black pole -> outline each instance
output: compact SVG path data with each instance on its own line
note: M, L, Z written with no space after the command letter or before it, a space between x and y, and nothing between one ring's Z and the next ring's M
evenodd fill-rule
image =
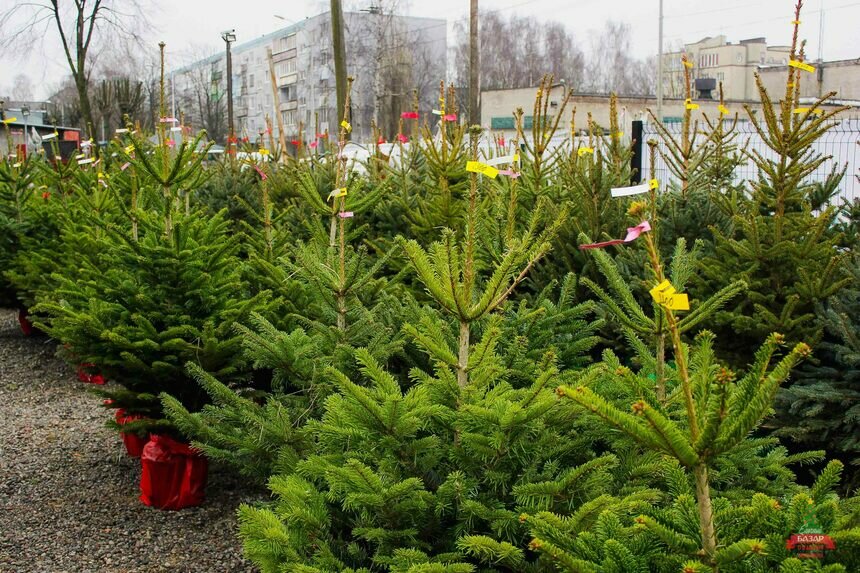
M641 180L644 145L643 136L643 121L639 120L632 121L631 136L634 143L633 152L631 159L631 184L638 184Z

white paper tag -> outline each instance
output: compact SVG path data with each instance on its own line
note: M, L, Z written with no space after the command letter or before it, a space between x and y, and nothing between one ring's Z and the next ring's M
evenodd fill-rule
M650 187L648 183L644 183L642 184L628 187L614 188L611 189L611 196L614 198L619 197L630 196L648 192Z
M486 161L485 160L485 164L492 166L503 164L512 163L518 159L516 154L510 154L512 155L501 156L490 159Z

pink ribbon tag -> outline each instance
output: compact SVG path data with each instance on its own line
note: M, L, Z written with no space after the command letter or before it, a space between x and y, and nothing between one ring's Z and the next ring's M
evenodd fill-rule
M409 138L403 134L402 133L397 135L398 139L401 143L407 143L409 140Z
M444 121L450 121L452 122L457 120L457 116L455 112L451 114L447 114L443 116Z
M505 175L510 177L514 179L518 178L520 175L519 173L512 171L514 170L499 170L498 173L500 175Z
M121 171L123 171L127 169L130 165L130 162L126 162L125 164L121 166Z
M644 232L652 231L650 224L647 220L634 227L627 228L627 234L625 238L583 245L578 246L581 250L598 248L602 248L607 246L618 245L631 242L640 236Z
M166 141L166 145L169 147L173 148L176 144L174 140L173 139L169 139Z
M419 117L419 113L417 112L411 111L413 112L402 112L401 114L401 118L406 119L418 119Z
M177 119L173 117L163 117L159 119L160 124L161 123L178 123Z
M505 147L506 144L505 139L505 138L502 134L499 139L499 145L503 147Z
M309 143L309 147L313 149L314 149L318 146L318 142L317 141L313 141Z
M267 180L267 175L256 165L252 166L260 176L263 181Z
M354 214L353 212L349 211L343 211L338 213L339 218L352 218Z

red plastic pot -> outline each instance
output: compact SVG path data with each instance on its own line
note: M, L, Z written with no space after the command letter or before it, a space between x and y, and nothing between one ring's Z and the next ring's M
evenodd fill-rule
M121 438L126 448L128 455L132 457L140 457L144 447L151 437L143 436L133 433L120 432ZM143 419L144 416L137 414L127 414L124 409L120 408L116 410L115 419L118 425L122 426L127 423L136 420Z
M77 377L81 382L101 385L105 385L105 379L101 373L91 373L87 370L92 370L96 368L95 364L91 363L83 363L78 366L77 373Z
M22 332L25 337L32 336L34 328L32 323L27 318L29 314L27 310L22 308L23 309L19 309L18 319Z
M145 445L141 456L142 468L140 485L141 491L140 500L146 505L161 509L176 510L201 504L204 500L208 471L208 462L206 458L193 450L187 445L162 435L152 435L149 442Z

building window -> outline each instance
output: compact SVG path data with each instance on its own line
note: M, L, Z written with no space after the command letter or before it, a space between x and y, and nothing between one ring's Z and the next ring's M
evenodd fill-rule
M273 53L280 53L292 49L296 48L296 35L295 33L288 36L284 36L276 40L275 44L275 48Z
M294 84L292 84L287 86L283 86L281 89L280 98L281 102L287 102L296 100L297 96L297 86Z
M251 74L249 77L249 87L251 88L255 87L255 78L254 74Z
M296 110L291 110L287 111L282 111L282 119L285 126L295 126L297 123L297 115Z
M297 65L296 58L291 58L291 59L280 62L276 65L276 73L279 77L283 77L291 74L296 73Z

